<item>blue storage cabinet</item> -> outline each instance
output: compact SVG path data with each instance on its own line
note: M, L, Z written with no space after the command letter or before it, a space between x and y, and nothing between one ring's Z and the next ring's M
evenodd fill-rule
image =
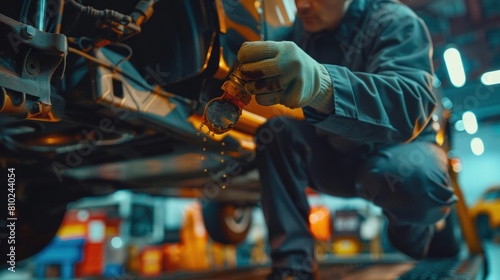
M74 279L74 267L76 263L82 260L82 250L85 240L83 239L68 239L62 240L56 237L48 246L32 258L35 265L34 275L37 279L41 279L45 278L45 270L48 265L60 265L60 279Z

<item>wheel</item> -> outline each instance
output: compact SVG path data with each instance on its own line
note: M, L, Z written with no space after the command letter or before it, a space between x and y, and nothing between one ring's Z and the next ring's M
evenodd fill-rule
M481 214L476 217L476 224L478 233L481 238L481 239L488 240L492 238L493 236L493 229L490 227L488 215L482 214Z
M202 210L205 226L209 235L215 241L224 244L237 244L241 242L246 238L252 223L252 206L239 206L229 203L214 201L208 201L204 203Z

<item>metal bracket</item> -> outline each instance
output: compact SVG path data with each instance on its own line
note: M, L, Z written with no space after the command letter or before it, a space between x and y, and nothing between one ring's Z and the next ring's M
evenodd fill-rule
M65 71L66 58L68 49L66 36L62 34L47 33L39 30L29 25L24 24L0 13L0 40L5 43L0 45L0 113L18 118L48 121L58 121L59 117L54 114L51 103L52 77L62 79Z

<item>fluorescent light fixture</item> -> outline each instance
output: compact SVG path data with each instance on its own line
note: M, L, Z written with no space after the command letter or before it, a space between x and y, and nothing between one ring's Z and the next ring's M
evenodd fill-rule
M467 111L463 113L462 117L464 128L467 133L472 134L476 133L478 129L478 125L476 117L474 113L470 111Z
M465 129L464 125L463 120L457 120L455 123L455 130L456 130L460 132L465 130Z
M480 138L476 137L471 140L471 149L473 153L477 156L479 156L483 154L484 152L484 146L483 142Z
M500 84L500 70L495 70L497 71L493 71L487 72L481 75L481 82L485 85L489 85Z
M444 53L444 58L445 62L451 82L455 87L461 87L465 84L466 78L460 53L457 49L453 48L448 48Z

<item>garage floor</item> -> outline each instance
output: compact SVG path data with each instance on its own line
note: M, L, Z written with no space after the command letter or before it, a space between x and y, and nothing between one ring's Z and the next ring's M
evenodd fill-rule
M321 280L328 280L335 279L340 280L353 280L357 279L372 280L385 280L394 279L399 275L412 268L412 263L401 264L387 263L373 268L368 268L363 272L362 267L351 265L338 265L325 264L321 266ZM207 280L217 280L221 279L230 280L264 280L266 275L270 272L269 267L259 267L257 268L252 268L205 273L195 274L182 274L172 275L168 277L162 277L154 280L164 279L179 280L196 280L200 279ZM485 244L486 252L489 263L490 274L486 280L500 280L500 267L493 264L493 260L500 260L500 243L490 243ZM391 276L387 277L387 271L391 271ZM385 278L379 275L385 275ZM356 270L360 272L353 272Z
M330 264L323 264L321 267L321 280L328 280L335 279L338 280L357 280L361 279L368 280L391 280L396 278L414 266L410 263L397 264L389 262L375 267L363 267L362 265ZM269 267L255 267L250 268L203 273L191 274L178 274L156 278L154 280L166 279L175 280L217 280L221 279L230 280L264 280L266 275L270 272ZM490 243L485 244L486 252L489 263L490 274L486 280L500 280L500 267L491 263L495 260L500 259L500 243ZM130 278L134 280L139 280L136 278ZM126 277L122 280L128 280ZM147 279L153 280L151 277Z
M217 280L221 279L228 280L264 280L269 271L269 267L254 267L252 268L246 268L214 272L196 273L178 273L171 275L166 275L156 278L144 278L144 280L158 280L162 279L175 280ZM321 272L322 280L329 280L333 279L346 280L360 279L360 275L348 274L348 272L361 268L353 265L336 265L326 264L321 266ZM490 243L485 244L487 257L490 264L490 273L487 280L496 280L500 279L500 268L497 264L498 259L500 259L500 243ZM411 264L395 264L387 263L374 270L370 270L370 278L362 277L366 280L369 279L386 280L393 279L393 277L387 278L379 278L376 273L391 271L395 277L399 274L411 268ZM33 279L32 272L27 269L18 267L15 273L4 271L0 272L0 280L24 280ZM133 275L125 274L116 276L105 280L141 280L141 278ZM97 280L97 278L76 279L79 280Z

